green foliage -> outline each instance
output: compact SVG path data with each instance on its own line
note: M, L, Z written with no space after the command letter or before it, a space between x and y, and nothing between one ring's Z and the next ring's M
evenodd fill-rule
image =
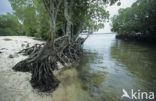
M147 36L155 37L156 39L156 33L155 35L156 29L156 1L154 0L137 0L132 6L132 7L124 9L120 9L119 11L119 15L115 15L112 19L112 31L117 32L119 34L136 34L140 33L140 35Z
M47 13L41 0L34 0L34 4L37 14L36 13L37 17L36 22L38 22L38 27L37 30L38 28L36 35L35 33L35 37L41 38L44 39L48 39L50 31L50 19Z
M22 22L23 28L23 34L29 36L34 36L39 38L46 39L48 38L49 28L49 18L45 11L43 3L39 0L9 0L9 3L10 1L12 7L15 12L16 17Z
M0 15L0 35L20 35L22 33L21 30L21 25L15 16L11 14L7 14L5 15Z
M12 35L16 35L18 34L22 35L33 36L39 38L46 39L49 37L50 29L50 18L46 10L42 0L9 0L14 11L13 15L15 16L13 17L7 18L6 23L12 23L8 25L10 25L11 26L7 26L4 25L6 30L1 31L1 28L0 30L2 34L8 33L5 35L10 35L12 32ZM109 12L106 11L104 5L111 5L118 1L119 0L73 0L72 13L72 30L73 34L80 34L83 30L94 31L104 27L104 24L105 20L109 18ZM56 37L62 36L63 34L63 30L65 30L67 25L67 21L64 14L64 6L63 1L58 12L56 24L56 28L55 33L56 33ZM0 22L3 22L4 18L3 19L2 17ZM11 22L9 19L15 20ZM6 16L12 16L10 15L3 15ZM17 30L13 32L12 30ZM69 3L70 0L68 0ZM15 26L12 26L11 25L13 25Z

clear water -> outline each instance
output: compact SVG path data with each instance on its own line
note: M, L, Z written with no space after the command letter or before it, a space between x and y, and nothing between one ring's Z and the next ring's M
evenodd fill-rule
M151 91L155 92L156 90L156 47L153 45L134 42L131 42L123 41L115 39L115 34L101 34L97 35L92 35L88 38L84 44L84 55L77 69L79 73L79 76L83 83L82 88L87 91L94 101L119 101L123 100L127 101L129 99L121 99L121 95L123 94L122 89L124 89L128 92L132 89L135 91L147 91L147 92Z
M46 94L39 95L31 86L29 82L31 78L31 73L15 72L11 69L16 63L22 59L22 57L12 59L8 59L8 53L3 53L0 57L0 101L128 101L128 99L121 99L122 89L124 89L129 92L131 89L143 91L149 91L156 92L156 48L154 45L134 42L123 41L115 39L115 34L101 34L97 35L92 35L88 38L84 44L84 54L78 66L73 66L73 68L63 70L56 73L56 77L61 81L58 88L51 94L46 95ZM10 46L16 45L13 40L4 43L8 44L4 46L12 45ZM17 47L12 47L13 49L8 48L8 52L13 50ZM4 48L3 42L0 47ZM143 99L138 101L144 101ZM18 42L21 43L21 41Z

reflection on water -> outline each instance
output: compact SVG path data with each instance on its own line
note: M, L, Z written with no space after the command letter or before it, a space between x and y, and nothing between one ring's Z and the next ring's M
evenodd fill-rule
M128 91L131 89L145 91L156 91L156 74L155 76L156 70L156 47L150 45L133 42L120 41L115 39L115 34L105 34L101 35L92 35L88 38L84 44L84 54L78 66L73 68L68 69L59 71L56 74L56 76L61 82L58 88L54 91L52 95L46 96L41 96L34 92L29 82L31 78L31 74L29 73L14 72L11 68L17 61L14 61L17 59L10 59L9 62L7 57L1 59L0 64L4 63L8 65L0 66L0 101L128 101L128 99L121 99L122 91L123 88ZM21 60L20 58L16 58L20 60Z
M138 88L140 88L141 85L142 87L141 89L147 90L156 91L156 86L155 88L156 82L156 74L155 76L156 70L156 49L155 47L148 44L148 46L144 44L140 44L135 42L131 43L125 42L118 40L111 48L111 52L112 58L113 58L120 63L124 65L125 69L133 74L132 77L138 79L136 80Z
M91 35L87 40L84 45L84 56L81 61L80 64L77 69L79 73L79 77L80 77L83 83L82 89L83 88L87 91L92 98L93 99L97 101L112 101L123 100L127 101L127 99L121 99L122 91L123 88L127 90L128 92L130 89L145 91L156 91L156 74L155 76L156 70L156 62L155 64L156 56L156 48L150 45L137 43L135 42L128 42L117 40L115 38L115 34L105 34L101 35Z

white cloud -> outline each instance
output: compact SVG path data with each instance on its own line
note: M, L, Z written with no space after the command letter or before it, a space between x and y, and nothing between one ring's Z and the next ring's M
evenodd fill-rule
M121 4L120 6L116 6L118 5L116 4L112 6L107 7L107 9L110 13L110 17L112 17L117 14L118 14L118 10L121 8L126 8L131 6L136 0L120 0ZM102 33L110 33L111 31L111 29L110 22L106 22L105 24L105 28L103 29L101 29L97 32Z

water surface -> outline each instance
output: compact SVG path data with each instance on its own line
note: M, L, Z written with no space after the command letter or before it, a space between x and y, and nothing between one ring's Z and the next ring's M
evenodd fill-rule
M154 45L142 43L134 42L123 41L115 39L115 34L99 34L97 35L92 35L85 41L84 46L84 53L78 66L73 65L73 68L70 68L56 72L56 76L61 82L56 90L51 94L40 94L33 89L30 84L31 77L31 73L16 72L12 70L12 67L19 61L27 57L20 56L12 59L8 58L8 55L17 52L21 49L21 44L25 42L23 41L27 41L33 44L33 40L29 38L7 37L13 39L9 41L3 40L3 36L0 40L0 49L6 48L0 56L0 101L128 101L128 99L121 99L122 89L124 89L129 92L131 89L143 91L151 91L155 92L156 90L156 48Z
M118 101L122 100L126 101L129 99L121 99L122 91L123 88L129 92L132 88L135 91L147 91L147 92L151 91L155 92L156 90L156 47L153 45L143 43L133 42L123 41L115 39L115 34L99 34L97 35L92 35L88 38L84 44L84 55L77 69L79 73L79 76L83 83L82 88L88 92L90 96L95 100L93 101Z

